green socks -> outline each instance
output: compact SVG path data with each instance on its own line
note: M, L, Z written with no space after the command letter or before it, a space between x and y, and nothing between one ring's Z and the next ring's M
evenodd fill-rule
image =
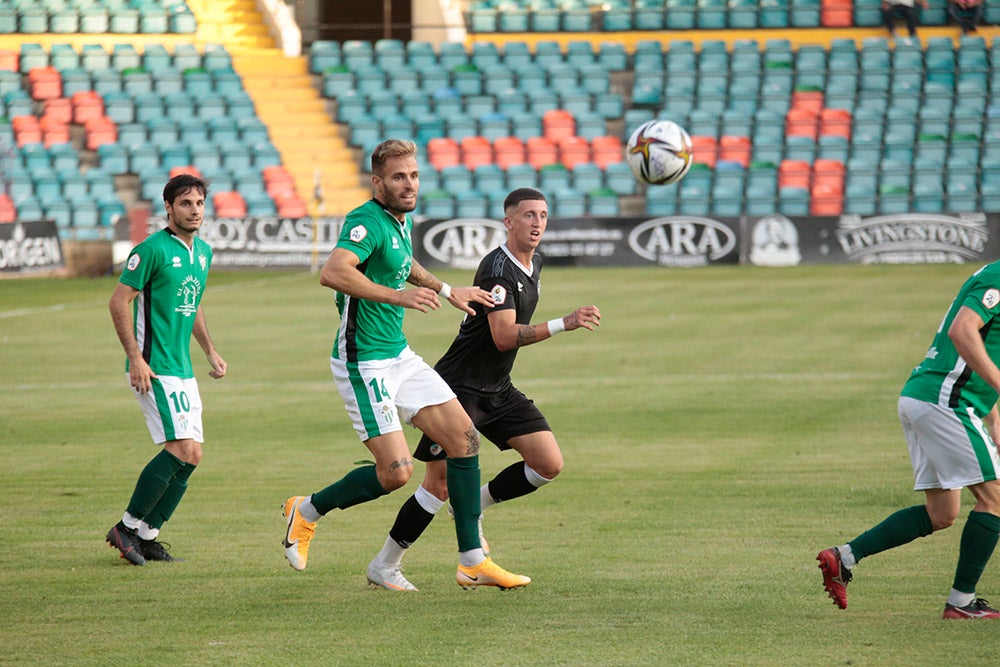
M153 528L160 529L166 521L170 519L174 511L179 504L187 488L187 480L197 467L193 464L182 462L181 468L177 471L159 500L144 520Z
M447 457L447 484L450 500L454 514L459 553L481 548L478 529L478 522L481 511L480 486L480 472L477 455L463 458Z
M311 502L318 512L323 515L336 508L342 509L373 500L388 493L378 480L375 465L367 465L352 470L340 480L318 492L314 493L311 498Z
M128 514L139 519L143 519L151 513L166 492L175 476L185 465L182 461L163 449L147 464L140 474L133 493L127 508Z
M975 593L977 584L992 554L1000 536L1000 518L988 513L972 511L969 515L961 536L959 557L954 581L953 588L964 593Z
M929 515L924 504L900 510L889 516L879 524L849 542L851 550L858 561L865 557L905 544L919 537L930 535L933 531Z

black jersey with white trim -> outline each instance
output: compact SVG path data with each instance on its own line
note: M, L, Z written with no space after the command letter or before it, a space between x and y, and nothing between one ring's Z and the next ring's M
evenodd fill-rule
M461 325L458 334L445 354L434 367L453 389L484 395L492 394L511 384L510 373L516 358L517 350L501 351L495 345L490 330L486 311L492 312L510 309L515 310L517 324L529 325L540 296L540 273L543 261L539 254L534 255L531 267L526 267L513 257L504 244L482 258L473 284L491 293L495 304L493 310L475 302L470 305L476 312L475 316L466 316Z

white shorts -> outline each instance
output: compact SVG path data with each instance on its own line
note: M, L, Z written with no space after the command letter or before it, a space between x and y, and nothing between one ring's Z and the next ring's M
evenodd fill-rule
M154 443L159 444L174 440L192 439L200 443L204 442L202 430L202 403L196 378L184 379L172 376L160 376L151 380L152 389L143 395L130 386L139 403Z
M423 407L442 404L454 398L455 394L440 376L420 357L407 346L397 358L360 362L350 365L339 359L331 358L330 363L334 379L356 432L362 441L402 429L401 421L410 424L413 417Z
M898 400L898 412L908 446L915 479L915 490L941 489L953 490L997 479L997 471L1000 467L1000 457L981 419L970 410L966 411L949 409L935 404L903 396Z

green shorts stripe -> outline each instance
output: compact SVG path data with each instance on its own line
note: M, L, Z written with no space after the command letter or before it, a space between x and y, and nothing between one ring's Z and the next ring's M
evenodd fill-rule
M351 384L358 404L358 409L361 415L364 426L368 434L379 434L380 431L375 411L372 405L368 389L360 373L356 362L348 362L346 365Z
M967 412L960 410L955 410L955 414L965 430L978 462L985 482L997 479L996 472L990 452L993 444L974 423Z
M176 432L174 426L174 419L170 409L169 401L166 395L162 384L157 378L151 380L152 389L166 440L168 441L177 439Z

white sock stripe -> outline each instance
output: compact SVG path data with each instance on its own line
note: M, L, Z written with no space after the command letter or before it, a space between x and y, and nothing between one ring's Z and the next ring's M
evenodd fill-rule
M524 468L527 481L537 488L542 486L552 481L552 479L546 478L539 474L529 466L525 464Z
M444 502L436 497L428 491L421 485L414 494L414 496L420 506L426 511L431 514L435 514L444 506Z

